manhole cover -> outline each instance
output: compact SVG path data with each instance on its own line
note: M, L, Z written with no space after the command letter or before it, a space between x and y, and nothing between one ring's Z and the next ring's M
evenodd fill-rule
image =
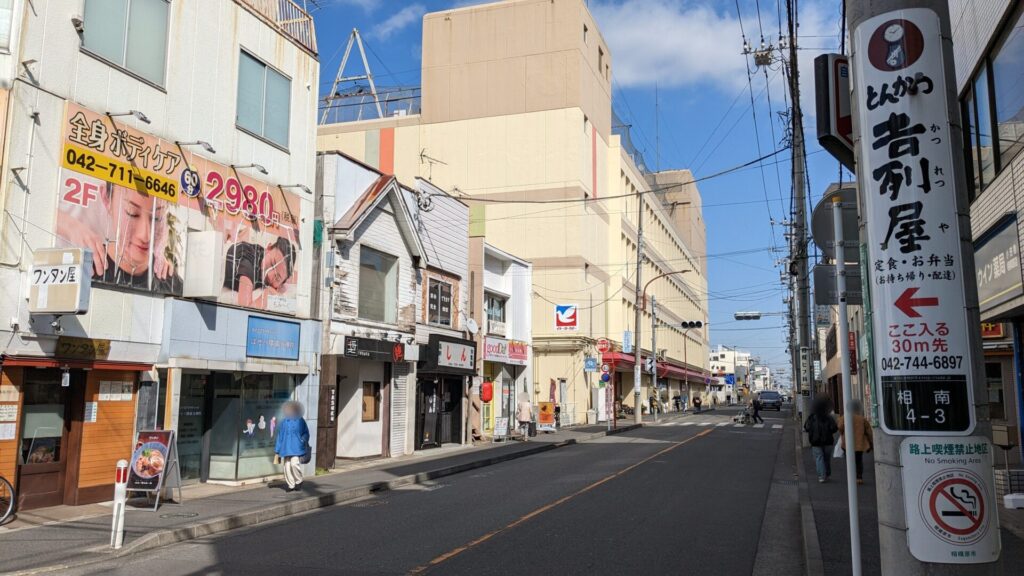
M177 518L191 518L199 516L199 513L189 512L182 513L173 513L161 514L160 518L164 519Z

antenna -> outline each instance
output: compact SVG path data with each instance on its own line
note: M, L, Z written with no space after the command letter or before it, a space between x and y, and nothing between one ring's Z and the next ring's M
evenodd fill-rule
M378 118L384 117L379 98L359 30L354 27L351 33L337 74L329 94L324 99L325 106L320 121L321 125L326 124L328 114L334 101L344 98L344 95L338 93L338 85L344 82L367 80L378 114ZM356 44L360 54L364 69L364 74L356 76L343 76L354 44Z

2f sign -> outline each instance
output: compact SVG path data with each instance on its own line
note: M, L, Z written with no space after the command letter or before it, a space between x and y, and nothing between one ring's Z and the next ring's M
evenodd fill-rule
M853 61L856 106L861 134L859 173L867 223L870 283L874 311L873 328L876 339L875 367L880 380L881 426L890 434L968 435L974 429L972 361L966 326L972 326L966 311L965 281L974 279L964 270L961 253L951 132L939 16L931 10L918 8L889 12L864 21L854 30L855 54Z

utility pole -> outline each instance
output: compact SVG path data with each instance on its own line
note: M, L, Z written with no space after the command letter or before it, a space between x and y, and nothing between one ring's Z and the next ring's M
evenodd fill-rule
M641 350L641 327L643 302L642 285L642 269L644 258L643 224L644 218L644 207L643 192L638 190L637 197L638 204L637 213L637 248L635 286L635 292L634 353L634 420L636 424L642 424L641 401L641 386L642 376L641 361L642 357Z
M656 342L657 326L657 319L656 300L654 294L651 297L651 307L652 305L651 317L651 375L653 395L657 400L657 404L652 404L651 409L655 422L658 421L658 409L660 406L660 391L657 381L657 346Z
M851 58L853 133L859 192L861 241L868 251L864 271L871 306L874 376L877 380L880 426L874 433L876 483L878 518L882 573L905 576L974 575L1002 574L992 470L991 432L984 379L979 310L964 161L962 128L956 90L948 0L874 0L847 3L847 20L853 43ZM912 333L895 344L885 328L906 321L918 326L957 326L940 341L955 362L920 364L921 354L910 354L911 364L895 360L906 341L914 352L933 352L932 339ZM941 253L952 278L923 277L906 281L901 261ZM912 171L913 181L894 188L874 176L895 163ZM871 96L906 78L912 87L899 98L874 102ZM896 261L895 282L879 283L870 261ZM969 458L943 458L947 444L956 452L974 453ZM913 149L885 145L894 134Z
M803 408L803 391L805 387L812 396L810 379L806 373L803 357L810 341L808 320L809 296L807 241L806 159L799 82L797 35L797 16L792 0L787 0L789 39L789 56L788 65L791 99L792 145L792 180L794 211L794 223L792 233L790 272L795 278L794 310L796 338L794 368L794 380L796 384L798 397L798 414Z

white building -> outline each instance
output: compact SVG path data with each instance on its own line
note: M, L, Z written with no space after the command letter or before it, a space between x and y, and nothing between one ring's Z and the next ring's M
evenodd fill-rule
M325 446L331 442L338 458L390 457L412 452L411 417L416 405L413 366L420 348L415 346L420 295L419 278L423 272L424 250L402 188L395 179L339 153L318 154L317 161L324 220L330 223L326 241L322 306L324 318L330 318L322 355L322 376L327 394L319 417L333 429L322 436ZM326 468L333 464L325 458L320 461Z
M236 482L277 474L272 462L275 419L283 401L296 398L313 409L308 423L315 429L318 392L316 359L320 329L312 310L314 141L319 67L311 17L292 3L248 0L82 0L40 1L10 0L0 5L10 18L1 18L0 95L6 113L0 203L0 303L3 381L17 389L18 439L0 441L0 454L11 455L19 438L30 438L60 462L59 472L0 458L0 475L19 479L23 506L84 503L109 498L113 464L132 455L133 430L175 429L185 479ZM32 302L58 315L30 314L27 306L33 261L46 248L59 248L57 264L74 263L79 250L88 250L80 276L93 277L88 311L78 314L52 308L49 296ZM68 436L36 416L47 410L82 433ZM68 375L69 387L60 387L61 369Z
M516 404L523 397L532 402L553 400L551 389L531 390L530 383L534 381L532 350L532 264L486 243L481 235L470 238L475 269L483 272L472 276L481 280L475 293L475 317L480 319L479 341L482 352L481 373L483 380L493 387L493 399L489 402L480 402L479 389L474 396L474 406L478 407L471 416L475 429L486 435L492 435L497 418L512 418ZM572 413L563 409L562 414Z

